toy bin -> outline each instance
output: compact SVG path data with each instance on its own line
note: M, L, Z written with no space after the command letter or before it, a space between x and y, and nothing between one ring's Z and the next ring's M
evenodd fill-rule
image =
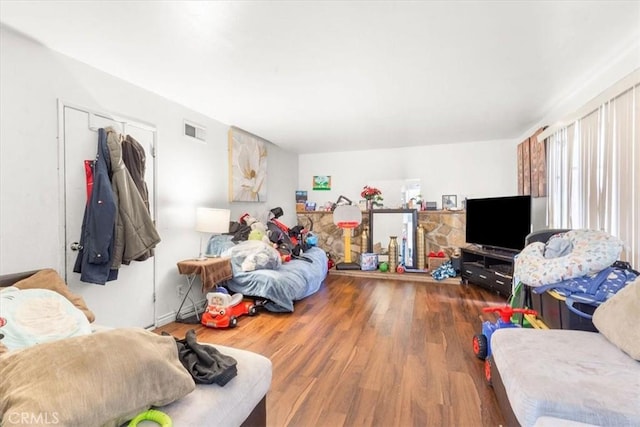
M373 253L362 253L360 256L360 265L362 271L375 271L378 267L378 258L377 254Z
M449 261L449 257L427 257L427 261L428 271L432 271L436 269L446 262Z
M538 317L545 325L551 329L567 329L597 332L597 330L590 319L581 316L571 311L568 307L562 295L554 291L547 291L540 294L534 292L531 287L525 286L527 297L533 310L537 311ZM594 305L583 303L575 303L575 308L588 315L592 315L596 308Z

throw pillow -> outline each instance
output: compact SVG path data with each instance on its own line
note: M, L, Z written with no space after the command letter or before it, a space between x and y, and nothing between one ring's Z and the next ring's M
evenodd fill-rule
M47 424L82 426L118 426L153 406L162 406L181 398L195 389L195 381L179 360L176 342L173 337L160 335L138 328L121 328L47 343L0 355L0 413L2 417L0 424L4 427L37 423L48 420ZM25 420L25 415L34 419Z
M54 269L43 269L31 276L15 283L14 286L20 289L32 289L36 288L53 290L68 299L70 302L84 313L91 324L95 319L95 315L87 306L84 300L81 296L77 295L70 291L68 287L64 281Z
M594 325L602 335L603 335L612 343L634 359L640 361L640 317L640 280L640 276L632 282L628 284L605 302L595 309L592 320Z
M91 327L85 315L68 300L56 292L46 289L21 289L12 286L0 289L0 318L4 319L0 323L0 342L10 351L43 343L91 333Z

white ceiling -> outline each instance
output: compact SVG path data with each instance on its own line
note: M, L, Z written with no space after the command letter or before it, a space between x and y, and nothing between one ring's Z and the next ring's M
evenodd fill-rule
M518 138L538 123L553 106L640 37L640 1L179 1L0 1L0 21L51 48L228 124L242 128L297 153L325 152Z

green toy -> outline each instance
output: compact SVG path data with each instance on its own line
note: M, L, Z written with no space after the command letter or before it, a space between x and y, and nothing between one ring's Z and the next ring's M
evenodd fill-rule
M387 272L389 268L388 264L389 263L383 262L379 264L379 270L382 272Z
M146 411L139 414L129 422L128 427L137 427L140 422L146 421L150 421L155 423L161 427L172 427L172 421L170 417L165 413L154 409L150 409Z

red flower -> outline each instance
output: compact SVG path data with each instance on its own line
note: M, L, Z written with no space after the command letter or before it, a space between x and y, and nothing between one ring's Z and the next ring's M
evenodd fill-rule
M380 190L374 187L366 186L364 186L360 196L368 200L373 199L381 199L381 194L382 194Z

